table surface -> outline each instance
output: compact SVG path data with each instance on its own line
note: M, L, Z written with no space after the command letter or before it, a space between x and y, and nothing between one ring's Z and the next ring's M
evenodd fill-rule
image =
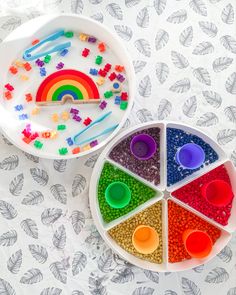
M1 190L0 201L0 294L81 295L85 294L100 295L174 295L178 294L195 295L236 295L236 234L220 254L207 264L182 273L154 273L137 268L122 260L105 245L94 226L88 206L88 187L92 170L97 158L98 153L84 159L54 161L40 159L24 153L13 146L1 135L0 146L0 186ZM107 25L120 36L130 52L134 62L137 80L136 102L126 125L133 125L155 119L164 120L175 120L199 127L217 141L236 165L236 65L235 61L236 47L236 23L235 19L236 7L236 0L156 0L152 1L142 0L88 0L1 0L0 5L0 38L2 39L22 23L43 13L58 12L72 12L89 16Z

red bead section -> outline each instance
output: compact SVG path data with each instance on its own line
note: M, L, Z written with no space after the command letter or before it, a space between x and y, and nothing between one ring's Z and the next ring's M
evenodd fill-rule
M216 207L205 200L201 193L201 187L205 184L213 180L223 180L231 185L229 177L226 169L224 165L221 165L195 180L177 190L172 193L172 197L173 196L192 207L202 213L206 216L214 220L220 224L224 226L228 224L228 221L231 214L232 202L226 206L222 207Z
M185 249L184 244L182 238L183 232L188 229L194 229L204 231L208 233L212 240L213 244L214 244L221 234L220 230L214 226L203 220L194 214L188 211L182 207L173 202L169 200L168 203L168 248L169 262L172 263L180 262L181 261L191 259L191 257Z

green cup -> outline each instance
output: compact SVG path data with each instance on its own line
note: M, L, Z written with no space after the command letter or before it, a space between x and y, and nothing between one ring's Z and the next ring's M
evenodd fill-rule
M123 208L128 205L131 199L131 192L129 188L125 183L121 182L111 182L107 187L105 193L105 198L107 203L113 208L114 208L118 209Z

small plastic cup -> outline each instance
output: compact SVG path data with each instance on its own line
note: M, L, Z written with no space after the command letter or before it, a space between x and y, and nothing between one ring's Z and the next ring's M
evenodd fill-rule
M140 160L147 160L151 158L152 158L156 151L157 147L156 143L154 139L154 138L149 135L145 134L140 134L133 137L130 144L130 149L133 156Z
M158 248L159 244L159 236L156 230L152 227L144 225L137 226L133 233L132 238L132 242L134 247L139 253L144 254L150 254L152 253Z
M203 258L207 257L210 253L212 249L213 243L211 238L206 232L198 230L194 230L188 229L189 230L185 230L182 236L185 248L189 255L194 258Z
M105 191L105 198L107 203L113 208L123 208L128 205L131 199L131 192L129 188L125 183L121 182L112 182L112 183L108 185Z
M205 159L205 153L203 149L198 145L193 143L189 143L184 145L178 149L175 156L176 162L184 168L187 169L194 169L198 168L204 163Z
M208 203L217 207L223 207L227 205L232 201L233 197L233 192L229 183L225 182L224 180L220 180L216 179L209 182L203 185L201 189L202 195Z

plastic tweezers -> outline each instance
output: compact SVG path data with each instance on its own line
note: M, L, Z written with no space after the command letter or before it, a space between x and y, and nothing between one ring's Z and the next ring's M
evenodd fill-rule
M50 35L33 46L25 50L23 54L23 58L27 61L33 61L31 60L37 59L48 54L55 52L62 51L62 50L71 46L71 42L68 42L57 45L46 51L37 53L33 55L32 54L33 51L41 46L45 43L53 41L61 37L62 36L64 36L64 30L60 30Z
M73 139L75 144L77 145L81 145L94 140L97 138L102 136L106 134L111 132L117 128L118 124L112 126L104 130L100 133L96 135L79 142L77 141L80 136L95 125L101 122L109 116L111 115L112 111L109 112L103 115L97 119L85 128L79 132L79 133L75 135Z

